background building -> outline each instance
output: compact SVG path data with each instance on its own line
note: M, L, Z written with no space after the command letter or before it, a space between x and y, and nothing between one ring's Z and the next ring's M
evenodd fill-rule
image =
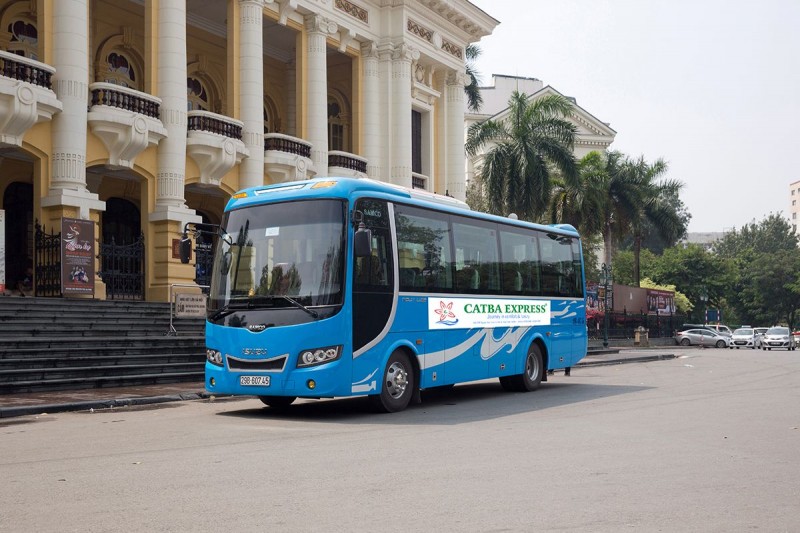
M789 185L790 189L790 199L789 218L791 226L796 235L800 235L800 229L798 229L798 213L800 213L800 181L795 181Z
M539 79L493 74L492 79L492 85L480 88L483 104L479 113L467 113L466 118L466 130L474 123L489 119L498 120L503 120L508 111L508 102L513 92L517 91L528 95L534 100L550 94L562 94L553 88L545 85ZM605 151L614 140L616 133L608 123L600 121L586 110L579 106L574 98L568 98L573 102L574 110L572 116L568 119L578 128L574 148L574 157L580 159L592 151ZM479 163L480 155L467 161L467 181L476 174Z
M465 65L464 47L491 33L498 22L466 0L358 0L294 1L252 0L0 0L0 195L6 215L6 278L11 287L34 259L35 220L47 231L58 230L62 217L92 220L99 257L95 271L95 296L167 301L171 283L192 283L196 267L180 263L174 247L186 222L218 224L228 198L240 188L323 175L366 176L397 184L465 197L463 137ZM137 242L142 246L138 263L132 262L126 277L107 260L110 246Z

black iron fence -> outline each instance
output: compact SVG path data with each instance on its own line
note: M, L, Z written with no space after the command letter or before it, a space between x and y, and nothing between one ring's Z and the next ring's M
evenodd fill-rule
M61 283L61 232L55 233L51 230L49 234L44 227L39 224L38 219L35 223L34 264L34 295L38 297L58 297L62 296Z
M630 313L624 312L610 312L608 318L608 338L615 339L630 339L635 338L635 331L640 327L647 328L649 338L662 338L673 337L677 329L688 320L686 315L657 315L641 313ZM603 314L587 319L589 339L602 339L604 335L604 329Z
M145 284L144 279L144 236L142 233L135 242L128 244L117 244L112 236L111 243L100 243L100 260L101 270L99 274L106 286L106 298L112 300L144 300L145 296L144 291Z

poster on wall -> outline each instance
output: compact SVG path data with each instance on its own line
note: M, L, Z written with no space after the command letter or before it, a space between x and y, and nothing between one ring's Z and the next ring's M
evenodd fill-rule
M5 267L6 263L5 254L5 211L0 208L0 295L5 294L6 286L6 280Z
M64 295L94 295L94 266L95 252L94 223L90 220L84 220L68 218L62 218L61 231L62 245L61 249L62 279L62 291Z
M666 291L651 289L647 289L648 314L668 315L672 315L676 313L676 310L674 296L674 292L670 291Z

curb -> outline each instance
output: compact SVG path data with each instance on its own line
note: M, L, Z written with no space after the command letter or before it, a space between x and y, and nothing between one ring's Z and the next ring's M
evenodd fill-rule
M648 362L664 360L670 360L676 358L676 354L655 354L656 355L630 357L622 359L614 359L594 361L587 361L583 360L576 365L576 367L606 366L611 365L616 365L628 363L633 363Z
M204 391L195 393L184 393L168 395L95 400L53 404L39 404L35 405L0 408L0 419L29 415L35 415L73 411L80 411L94 409L110 409L118 407L124 407L182 401L206 399L213 395Z
M136 397L85 401L53 404L43 404L0 408L0 419L31 415L42 415L52 413L79 411L87 411L91 409L111 409L119 407L125 407L194 400L207 399L215 395L205 391L144 397ZM655 354L653 355L591 361L582 360L574 368L616 365L631 363L638 363L674 359L676 354Z

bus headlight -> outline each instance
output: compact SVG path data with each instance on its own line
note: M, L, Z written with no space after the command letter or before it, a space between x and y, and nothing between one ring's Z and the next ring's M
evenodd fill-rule
M223 358L221 352L216 350L211 349L207 349L207 360L211 363L218 366L223 366Z
M333 346L304 350L300 352L297 363L297 368L308 367L323 364L337 359L341 356L342 346L340 345L338 346Z

